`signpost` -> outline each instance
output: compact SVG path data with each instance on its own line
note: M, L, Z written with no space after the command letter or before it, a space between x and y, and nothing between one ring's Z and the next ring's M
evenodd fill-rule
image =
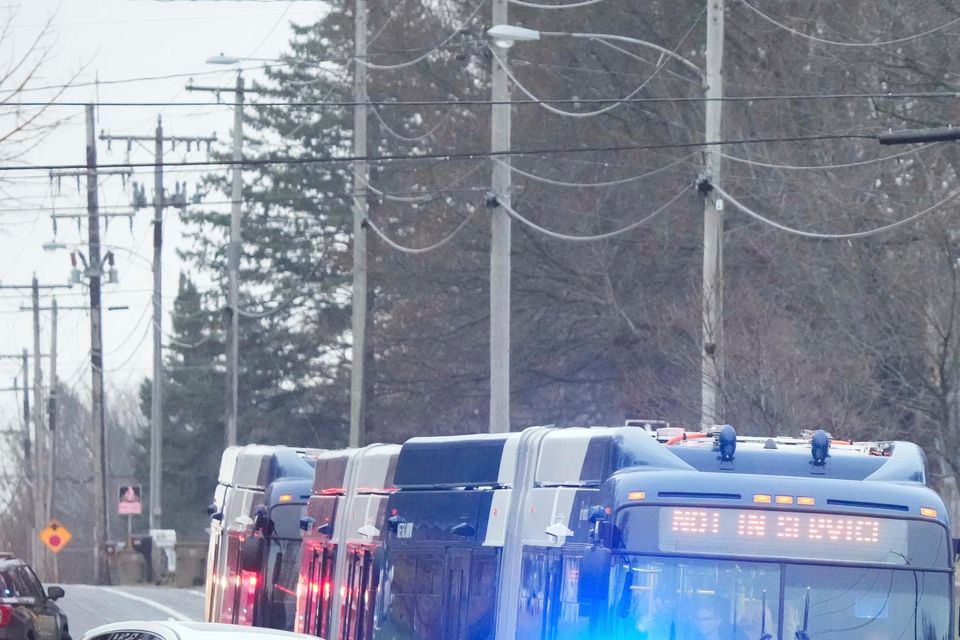
M132 517L135 515L142 515L142 489L141 485L120 485L118 492L118 515L127 515L127 544L130 545L132 538Z
M56 519L51 519L45 528L38 535L39 539L55 554L59 553L63 547L67 545L72 538L71 532Z
M142 514L142 490L141 485L125 485L119 487L118 496L118 514L121 515L133 516Z

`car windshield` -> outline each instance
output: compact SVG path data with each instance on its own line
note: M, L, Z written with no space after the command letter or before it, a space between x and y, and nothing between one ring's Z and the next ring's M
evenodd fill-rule
M616 555L612 577L609 619L614 638L645 640L790 640L807 638L814 640L947 640L950 617L948 573L916 570L701 559L685 557L648 557L637 555Z

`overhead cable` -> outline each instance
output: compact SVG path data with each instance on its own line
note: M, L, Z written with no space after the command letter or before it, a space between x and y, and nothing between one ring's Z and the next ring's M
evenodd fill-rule
M930 92L883 92L804 94L777 94L710 97L701 96L625 98L621 97L599 98L561 98L548 100L552 104L606 104L617 102L646 104L667 103L746 102L865 99L874 100L953 99L960 98L960 91L934 91ZM538 105L544 101L538 99L515 99L498 101L483 99L413 100L406 101L388 100L376 100L358 101L353 100L279 101L249 101L244 103L244 107L287 107L340 108L361 106L376 107L486 107L500 105L521 106ZM68 101L54 99L49 101L23 101L0 103L0 110L50 106L71 107L82 107L92 105L98 108L123 107L187 107L191 108L206 107L234 108L234 104L227 102L192 101Z
M688 64L693 64L677 54L675 50L671 51L650 43L629 39L635 44L642 42L649 45L661 53L660 59L652 73L638 86L625 96L606 106L596 110L584 112L570 111L557 108L548 103L556 101L546 101L538 97L521 82L502 59L493 46L487 46L496 62L515 85L530 99L534 101L542 108L557 115L574 118L588 118L597 116L611 111L630 101L653 81L664 67L668 58L680 59ZM675 49L679 48L699 21L699 17L682 38ZM597 36L589 38L603 42L605 38L596 34L576 34L587 36ZM694 65L695 69L702 75L702 71Z
M693 188L690 184L665 204L645 217L620 229L601 234L586 236L579 236L560 233L542 227L522 216L505 203L499 202L510 217L538 232L555 239L573 242L585 242L596 241L613 238L631 231L649 222L667 209L682 196Z
M428 246L420 248L415 248L402 245L392 239L377 226L369 217L365 219L364 224L368 227L384 242L392 248L403 253L414 255L418 255L428 253L440 248L451 242L470 221L476 212L475 208L470 211L465 219L450 233L438 241Z
M556 186L576 188L598 188L616 186L644 179L672 168L689 160L695 156L699 155L699 152L693 152L666 165L642 174L614 180L588 183L568 182L537 175L520 169L497 158L493 159L495 162L507 167L514 173L535 181Z
M395 131L383 118L377 107L370 107L371 110L385 132L393 137L404 142L411 143L421 142L433 136L450 118L453 112L452 109L447 111L437 124L422 135L413 137L405 136Z
M886 41L868 42L837 41L822 38L805 33L783 23L768 15L752 5L748 0L743 0L742 4L758 16L769 23L800 37L823 44L845 47L881 47L905 43L917 39L939 32L960 22L960 16L925 31L911 35Z
M578 8L598 4L607 0L585 0L564 4L544 4L526 1L527 0L508 0L509 3L520 6L537 9L552 10L569 9Z
M731 139L716 141L638 145L615 145L603 147L576 147L532 149L515 149L500 151L482 151L422 153L387 155L282 157L265 159L189 161L154 163L119 163L98 165L99 169L174 167L258 167L285 164L294 165L317 164L348 164L354 162L376 162L473 159L506 156L545 155L576 153L624 152L646 150L696 148L711 146L770 143L861 139L876 140L877 133L841 133L837 134L817 134L806 136L793 136ZM36 165L0 165L0 172L42 171L57 170L87 170L86 164Z
M769 163L731 155L721 152L717 152L722 158L738 163L772 169L806 171L819 170L830 170L857 167L878 163L907 156L934 146L941 143L935 142L904 151L876 158L866 160L826 165L796 165Z
M426 59L445 46L460 34L486 4L486 0L480 0L476 6L460 26L456 28L453 32L442 41L431 49L419 56L411 60L402 63L385 65L373 63L357 58L355 63L374 70L397 70L407 68L413 66Z
M445 195L449 195L453 187L480 169L483 165L478 164L458 177L452 182L445 186L431 191L422 195L406 196L400 196L383 191L371 185L369 181L365 181L357 175L362 187L370 191L388 201L403 203L420 203L435 200ZM356 197L355 193L350 197Z
M712 185L720 196L742 212L760 222L777 229L803 238L826 240L839 240L865 238L883 233L911 223L934 211L939 209L950 202L960 197L960 189L954 190L943 199L929 207L901 220L869 230L847 233L829 233L805 231L784 225L760 214L738 201L717 185Z

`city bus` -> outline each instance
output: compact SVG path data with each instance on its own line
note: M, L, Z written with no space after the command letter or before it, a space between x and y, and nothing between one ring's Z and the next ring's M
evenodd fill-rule
M298 449L279 446L247 445L242 447L228 447L222 457L218 485L215 490L214 501L208 509L211 518L205 590L205 620L216 622L235 622L242 618L244 607L240 606L239 585L242 543L254 531L258 507L263 507L268 489L273 482L285 477L313 478L312 460L321 451L309 449Z
M363 448L329 452L318 457L312 495L301 525L304 532L297 602L296 631L325 638L370 639L372 632L375 607L382 563L378 559L387 523L386 501L392 490L399 445L374 444Z
M526 485L517 500L517 534L520 567L505 553L497 638L537 639L636 638L686 640L705 638L856 640L947 640L954 637L954 557L945 505L926 484L925 458L919 448L908 442L834 443L823 430L798 438L740 438L729 425L712 433L677 436L660 445L653 439L632 452L633 461L602 482L595 504L568 521L571 535L553 541L533 509L541 482ZM555 456L541 457L541 466Z
M924 454L911 442L843 442L820 430L789 437L741 437L730 425L695 433L644 422L628 427L532 427L517 433L411 439L405 443L329 454L343 466L314 481L313 506L300 522L306 544L296 588L298 629L331 640L946 640L955 638L954 550L945 505L927 483ZM364 473L364 455L382 450L376 473ZM323 496L337 501L320 509ZM227 574L241 584L247 576Z

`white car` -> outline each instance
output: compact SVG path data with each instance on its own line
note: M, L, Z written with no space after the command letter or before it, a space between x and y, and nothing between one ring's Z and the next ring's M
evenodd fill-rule
M83 640L318 640L311 636L270 629L226 624L195 622L180 622L172 621L132 621L103 625L90 630L84 634Z

